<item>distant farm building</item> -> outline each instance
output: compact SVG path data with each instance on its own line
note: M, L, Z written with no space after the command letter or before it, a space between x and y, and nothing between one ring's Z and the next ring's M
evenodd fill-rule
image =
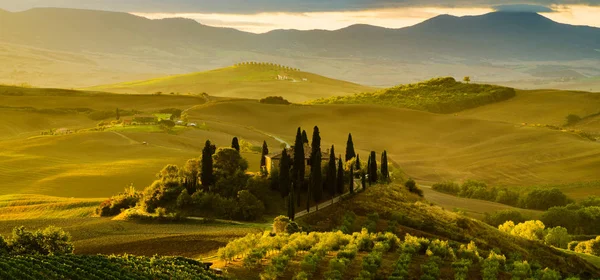
M152 115L143 114L140 114L133 116L132 121L139 124L153 124L157 122L158 122L158 118L156 116Z
M275 169L279 168L279 165L281 160L282 152L271 154L265 156L266 160L266 169L269 174ZM307 175L310 171L310 166L311 164L310 157L312 149L308 144L304 144L304 155ZM322 159L324 162L329 160L330 155L329 150L325 151L322 151ZM290 156L292 164L294 157L294 148L292 147L286 149L287 153ZM340 159L337 155L335 159Z
M59 128L54 131L54 135L63 135L72 134L73 132L73 131L67 128Z

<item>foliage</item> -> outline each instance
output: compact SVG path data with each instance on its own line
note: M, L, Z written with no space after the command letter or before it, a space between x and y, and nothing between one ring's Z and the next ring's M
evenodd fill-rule
M276 234L284 233L287 226L290 222L290 220L288 217L281 215L274 219L273 225L273 229Z
M498 255L493 251L491 251L487 259L484 260L482 266L482 280L494 280L498 279L498 275L500 271L502 266L507 259L502 255Z
M95 211L96 214L103 217L108 216L113 216L117 215L124 209L132 208L139 202L141 197L141 193L135 190L132 184L129 188L126 188L124 192L110 198L102 202Z
M73 253L74 248L71 242L71 236L61 229L53 226L50 226L44 229L39 229L35 231L28 231L22 226L18 227L15 227L12 232L12 237L5 241L3 238L0 238L0 255L2 255L2 251L11 255L60 255Z
M202 167L200 176L201 178L201 183L205 191L208 191L210 186L214 186L215 180L213 166L213 156L216 151L216 147L208 140L207 140L204 147L202 151Z
M600 207L596 206L584 206L580 203L576 204L569 204L568 206L558 207L553 207L542 214L541 220L546 224L553 227L560 226L566 228L569 232L579 234L600 234ZM589 201L583 203L593 203Z
M469 269L472 264L472 261L468 259L461 259L452 263L452 267L454 271L454 279L457 280L467 280Z
M457 194L461 191L460 185L455 182L451 181L448 181L444 182L436 183L432 185L432 189L439 192L446 193L454 195L459 195Z
M345 160L346 162L356 157L356 153L354 147L352 136L353 135L349 134L346 146Z
M575 252L593 255L598 256L600 256L600 236L596 238L591 240L577 243L577 244L574 249Z
M421 265L421 270L423 274L422 275L420 279L423 280L435 280L439 279L440 273L440 271L439 266L441 262L440 258L436 256L431 256L427 261L427 262Z
M527 195L524 199L522 207L530 209L546 210L552 207L559 206L564 206L568 204L574 202L569 198L557 188L553 188L551 189L537 189L530 192Z
M219 148L213 156L215 177L218 179L230 176L239 171L244 173L248 168L248 162L240 154L236 149L230 148Z
M337 180L341 178L336 178L337 174L336 166L335 151L333 144L330 150L330 156L329 161L327 165L327 169L325 181L325 187L329 193L332 197L336 195L336 190Z
M573 125L581 121L583 119L579 116L574 114L569 114L566 118L566 125Z
M154 181L150 186L144 189L141 201L141 205L144 210L149 213L153 213L157 207L163 207L172 210L176 208L176 201L178 197L185 188L178 177L178 168L173 165L168 165L158 174L159 180Z
M566 228L562 227L558 226L560 227L549 228L547 232L545 237L544 238L545 243L556 247L566 249L568 245L571 241L571 238Z
M516 223L521 223L526 221L526 219L521 212L517 210L508 209L506 210L502 210L490 213L486 212L483 221L492 226L497 227L502 224L508 221L512 221Z
M423 197L423 192L417 185L415 181L411 178L409 178L404 184L406 188L407 188L409 192L414 193L421 197Z
M511 272L512 274L512 279L515 280L522 280L529 279L532 273L532 271L531 267L527 261L515 261L513 264L513 268Z
M261 218L265 210L264 203L257 198L251 193L247 190L243 190L238 192L238 203L241 214L241 218L244 220L255 220Z
M422 110L437 113L452 113L492 103L506 100L516 96L515 89L491 85L469 84L461 83L450 77L438 78L415 84L403 85L371 93L363 93L347 96L342 96L320 99L310 102L313 104L376 104Z
M232 140L231 148L236 150L239 154L240 151L240 148L239 139L236 137L235 136Z
M539 241L544 240L544 233L545 225L540 221L527 221L523 223L520 223L516 225L512 221L508 221L498 227L500 231L530 240L535 240Z
M259 100L260 103L267 104L286 105L290 105L291 103L282 97L280 96L270 96Z

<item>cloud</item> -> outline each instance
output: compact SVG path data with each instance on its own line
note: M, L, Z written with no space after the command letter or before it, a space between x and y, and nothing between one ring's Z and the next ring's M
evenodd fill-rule
M538 5L520 4L514 4L512 5L503 5L495 6L492 8L496 11L505 12L520 12L541 13L548 13L557 12L551 8L547 6Z
M478 8L498 6L498 0L369 0L243 0L0 0L0 8L11 10L24 10L34 7L57 7L95 9L129 12L164 13L226 13L251 14L269 12L317 12L340 11L351 11L377 9L416 7ZM557 5L587 5L596 6L600 5L600 0L503 0L504 5L517 5L526 4L541 7L549 7Z

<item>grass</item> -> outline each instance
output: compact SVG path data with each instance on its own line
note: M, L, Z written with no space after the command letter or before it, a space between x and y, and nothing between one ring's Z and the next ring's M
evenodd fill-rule
M352 133L355 146L364 161L369 151L381 152L386 149L390 158L401 167L404 172L422 184L432 183L449 180L462 181L469 179L482 180L490 185L516 187L551 184L569 185L596 178L600 165L600 145L572 134L546 129L517 125L505 122L482 120L471 117L448 115L440 115L406 109L368 105L343 105L283 106L265 105L247 101L214 103L198 106L189 111L190 120L217 121L236 124L257 129L293 142L295 127L301 127L310 133L315 125L319 126L324 148L336 143L338 151L345 146L348 133ZM591 186L577 190L565 188L567 195L581 199L583 195L600 195L600 189Z
M35 219L45 218L44 219L91 217L95 209L104 199L99 198L97 199L68 198L37 195L16 195L0 195L0 220L12 220Z
M158 125L129 125L127 126L113 126L105 129L104 131L127 132L147 132L162 133L166 131ZM168 131L168 133L180 133L184 131L192 129L187 127L181 126L175 126Z
M131 93L152 94L158 92L168 95L172 92L184 94L188 93L199 94L204 92L212 96L260 99L269 96L282 96L291 102L301 102L322 97L349 94L373 90L373 88L338 80L328 78L307 72L285 69L277 66L267 65L238 65L204 72L170 76L149 80L121 83L110 85L104 85L88 88L92 90L96 90L123 93ZM286 76L291 80L277 80L278 75Z
M471 84L458 82L453 78L438 78L415 84L403 85L370 93L362 93L353 95L324 98L319 99L309 102L309 104L375 104L389 106L422 110L437 113L452 113L467 109L481 106L509 99L515 96L515 89L491 85Z

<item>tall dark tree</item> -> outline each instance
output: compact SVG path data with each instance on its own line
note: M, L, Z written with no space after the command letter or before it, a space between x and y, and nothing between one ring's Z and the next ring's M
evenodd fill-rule
M366 174L369 178L368 180L369 182L369 186L373 185L372 184L372 182L370 178L371 176L371 168L372 158L370 153L369 152L369 156L368 158Z
M282 152L281 159L279 165L279 177L278 175L279 183L279 190L282 197L285 197L289 195L291 187L290 166L290 158L287 153L287 150L284 148Z
M202 165L201 172L200 176L202 185L204 191L209 191L210 186L213 186L215 182L213 166L213 160L212 156L216 151L216 146L211 144L210 140L207 140L204 147L202 151Z
M336 191L341 195L345 194L344 193L345 185L344 170L341 155L338 161L337 174L336 179L337 177L336 186Z
M350 167L350 175L349 190L352 195L354 192L354 167L352 164Z
M312 161L310 179L310 184L309 191L316 205L318 211L318 204L321 202L323 194L323 187L322 170L321 166L322 156L319 150L314 156L313 154L311 161Z
M295 200L294 189L292 188L290 188L290 190L287 201L288 202L287 207L288 205L288 217L292 222L295 218L295 211L296 204Z
M302 133L302 137L303 143L308 144L309 142L309 140L307 134L305 130L303 130Z
M313 157L318 153L320 154L321 152L321 140L319 128L316 126L315 125L313 132L311 146L311 162L313 161L312 158ZM311 171L312 173L312 168Z
M260 165L261 169L266 167L266 156L268 155L269 151L266 141L264 141L262 147L261 160Z
M301 186L303 186L305 174L305 164L304 141L303 143L301 128L299 127L297 131L294 147L294 156L292 168L293 172L292 173L292 180L296 194L296 198L298 201L298 207L300 204L300 194Z
M360 172L362 166L361 165L360 157L358 153L356 156L356 160L355 167L358 172Z
M327 170L325 187L326 187L328 192L332 197L332 201L335 196L336 192L336 163L334 146L332 146L330 152L329 156L330 156Z
M388 165L387 152L384 150L381 156L381 172L382 178L383 180L388 181L389 179L389 172Z
M353 135L349 134L348 137L346 148L345 161L348 161L355 157L356 157L352 136Z
M116 120L120 120L120 112L119 108L116 108Z
M366 174L363 173L361 176L361 182L363 191L367 190L366 189L366 184L367 186L366 180L367 182L366 178Z
M372 151L371 154L370 158L371 158L370 166L369 177L370 182L375 183L378 181L378 168L377 164L376 155L375 151Z
M240 152L240 148L239 141L237 137L234 137L232 140L231 148L235 149L236 151Z

